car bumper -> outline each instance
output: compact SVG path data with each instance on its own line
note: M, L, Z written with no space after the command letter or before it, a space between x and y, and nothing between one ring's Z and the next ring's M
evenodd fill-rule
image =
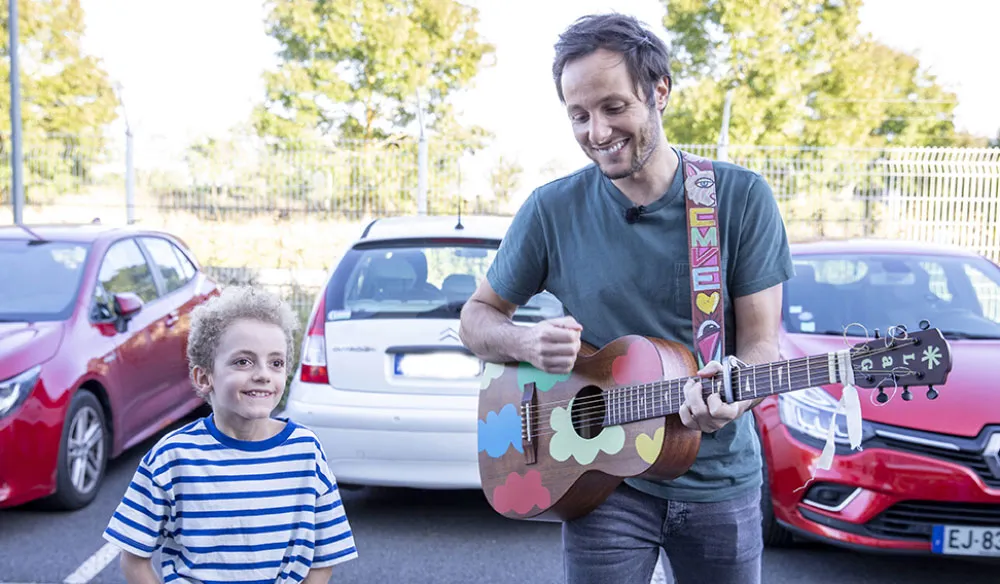
M324 450L330 467L338 481L346 484L434 489L479 489L481 485L478 465L477 404L475 396L445 396L382 394L375 392L342 391L323 385L293 382L285 408L278 414L309 428L317 435Z
M17 506L52 494L55 490L55 470L61 436L62 425L52 413L42 408L35 399L29 398L19 409L0 420L0 508Z
M1000 481L987 482L969 466L912 453L876 447L837 457L830 470L817 470L815 478L805 487L821 450L800 440L778 421L761 427L762 445L769 472L768 477L775 517L779 523L798 535L854 549L899 553L968 555L1000 558L1000 540L992 551L974 548L941 550L933 541L942 539L942 526L972 527L991 531L990 539L1000 536ZM821 499L822 489L840 491L839 498L828 500Z

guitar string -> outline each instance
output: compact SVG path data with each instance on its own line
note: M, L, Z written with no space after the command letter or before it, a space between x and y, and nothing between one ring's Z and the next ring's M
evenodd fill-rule
M788 365L780 365L777 370L768 364L757 364L756 367L749 365L733 371L734 376L739 371L752 371L756 377L765 372L764 367L769 366L768 373L781 369L783 375L790 370L794 373L805 371L814 368L826 370L829 365L828 355L817 355L788 360ZM681 388L690 379L701 380L703 385L716 378L685 377L668 380L659 380L638 386L645 387L655 383L666 389L674 389L668 385L679 383ZM851 359L865 355L876 356L883 352L896 350L903 347L894 347L886 349L880 349L869 351L860 351ZM567 406L570 400L555 400L544 405L551 406ZM605 392L621 391L630 389L637 386L616 386L609 389ZM861 374L878 372L874 370L869 371L862 371ZM704 395L709 395L715 392L709 391ZM856 373L859 371L855 368Z
M578 407L574 404L570 411L571 417L585 417L587 422L603 422L608 408L604 405ZM631 421L640 421L644 419L656 418L677 413L677 411L666 411L674 409L674 400L670 399L658 402L660 407L667 406L665 410L661 413ZM537 428L540 423L544 422L546 412L532 410L533 428ZM648 411L652 408L637 406L629 408L622 408L622 412L626 413ZM554 434L555 430L536 431L532 435L537 437ZM867 373L891 374L892 372L884 370L872 370ZM602 401L598 396L589 400L586 404ZM678 410L683 399L676 400ZM656 409L658 405L654 402L652 409ZM806 378L799 378L800 382ZM874 392L877 388L870 388Z
M579 411L579 406L594 403L605 403L615 399L629 400L642 394L649 396L658 396L664 393L678 396L683 403L684 395L683 388L685 384L673 379L606 391L599 395L577 398L573 405L573 411ZM777 387L785 385L798 384L808 385L814 377L818 383L827 372L826 366L815 375L802 369L787 375L783 367L782 380L778 383L769 383L766 385ZM755 392L751 396L747 387L737 388L735 378L733 382L734 396L738 402L776 394L766 389L761 396ZM865 374L894 375L898 376L914 374L912 370L897 368L893 370L867 370ZM562 400L530 407L532 413L548 413L561 406ZM705 383L712 379L702 379L702 395L706 398L714 393L721 394L721 384L713 384L706 387ZM744 380L744 385L755 386L755 381ZM637 407L622 404L621 409L628 410Z
M663 382L656 382L604 392L600 395L577 398L572 407L573 413L594 411L587 408L596 403L596 409L610 408L607 404L616 399L622 400L622 404L615 408L625 412L641 410L642 406L635 405L634 399L642 393L649 397L650 402L666 392L670 394L669 399L659 399L660 403L668 402L672 404L676 395L679 406L684 401L683 384L673 380ZM787 384L808 385L815 376L816 383L820 382L827 371L825 366L821 374L813 375L802 370L793 371L791 375L784 375L781 383L767 385L776 387ZM912 375L914 371L898 367L892 370L872 369L862 373L895 376ZM531 414L540 415L549 414L557 408L562 407L559 401L530 407ZM734 383L734 397L743 397L743 401L777 394L766 389L762 396L756 393L752 395L744 388L737 388ZM705 399L714 393L720 393L721 387L706 387L703 382L702 394ZM633 400L630 406L623 402ZM565 401L567 408L569 402Z
M556 434L559 431L551 429L551 423L541 426L547 422L543 417L537 416L532 418L532 429L535 430L532 434L532 438L539 438ZM603 431L605 427L602 423L605 421L603 416L593 415L595 416L585 416L583 420L585 426L592 426L599 431ZM612 425L619 425L627 423L644 421L676 414L678 412L663 412L661 414L624 422L620 422ZM525 439L523 425L522 430L521 438ZM573 412L574 418L577 413L574 408ZM579 432L579 428L574 426L574 430ZM874 392L877 388L869 388ZM598 412L585 412L589 414ZM599 411L603 408L596 408Z
M734 377L738 372L752 371L753 380L764 373L772 377L772 373L780 369L784 377L818 369L825 373L829 366L829 355L818 355L792 359L775 369L772 364L749 365L733 371ZM701 380L704 397L716 393L709 384L707 393L705 383L711 384L715 378L683 377L669 380L660 380L635 386L621 386L610 388L602 393L627 392L636 389L649 390L656 386L655 390L680 391L689 379ZM863 356L877 356L886 352L892 352L915 344L912 339L907 338L907 342L891 347L857 351L853 354L852 359ZM557 400L533 407L533 413L549 413L557 407L566 407L574 398L563 400ZM878 370L860 371L854 367L856 375L901 373L898 367L891 371ZM579 398L590 402L605 401L600 395L592 398ZM735 377L733 381L734 389L738 389ZM909 369L902 372L909 373Z

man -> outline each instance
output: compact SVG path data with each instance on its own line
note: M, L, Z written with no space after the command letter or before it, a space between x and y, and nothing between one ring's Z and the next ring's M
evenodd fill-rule
M556 89L581 149L595 163L535 190L520 208L485 279L463 309L460 334L467 347L483 359L494 362L524 361L553 374L571 371L582 340L598 348L625 334L641 334L685 343L693 352L690 275L681 154L669 145L660 122L673 86L666 44L630 17L612 14L582 18L565 31L557 44L553 71ZM760 504L761 457L749 402L725 404L715 395L706 401L691 382L679 415L684 425L704 432L698 458L688 472L668 483L629 479L596 510L563 526L565 567L568 583L648 584L662 546L680 583L751 584L760 581L762 546ZM793 272L784 225L771 190L760 175L729 163L715 162L726 340L725 353L750 364L777 361L782 284ZM510 322L516 307L544 288L560 299L570 315L524 328ZM722 370L713 361L698 373L708 377Z

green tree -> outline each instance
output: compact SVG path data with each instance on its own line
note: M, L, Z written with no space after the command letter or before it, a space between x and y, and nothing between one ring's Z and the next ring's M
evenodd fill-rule
M25 160L25 187L27 196L44 188L62 191L87 178L94 152L99 152L103 144L102 131L116 116L117 98L101 61L81 51L81 40L84 30L84 12L78 0L21 0L18 5L19 51L23 151ZM0 193L9 197L10 170L7 164L10 148L10 91L0 91L0 155ZM0 12L0 76L7 85L10 76L8 14L6 6Z
M675 92L664 123L671 140L680 143L714 143L718 138L726 93L731 90L730 144L876 147L884 145L952 145L956 137L953 112L957 104L956 95L946 90L911 56L882 45L859 31L859 10L862 0L664 0L667 11L664 23L674 52Z
M261 135L287 142L310 141L323 136L338 139L384 139L410 125L417 115L418 91L429 128L449 123L448 96L467 85L475 76L484 60L493 55L494 47L481 39L476 29L478 10L454 0L269 0L268 32L279 44L280 69L265 74L266 100L256 113L256 126Z
M501 156L490 173L490 181L494 200L500 205L506 205L510 202L511 194L519 188L524 169L522 165L516 160L507 159Z

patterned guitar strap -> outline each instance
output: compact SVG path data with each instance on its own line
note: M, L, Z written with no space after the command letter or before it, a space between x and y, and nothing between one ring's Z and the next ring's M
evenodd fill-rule
M713 359L721 363L725 349L725 329L722 296L721 256L719 246L718 201L714 168L711 160L681 151L681 164L683 165L689 248L693 338L699 369ZM843 360L839 376L844 390L836 414L845 414L851 448L860 451L861 431L861 416L859 400L853 381L853 372L847 362ZM795 491L803 489L815 479L817 470L827 470L831 468L835 453L834 431L836 426L834 419L829 428L824 450L811 467L810 478Z
M725 347L725 331L719 236L718 206L714 168L711 160L685 152L681 152L681 160L684 182L689 251L693 338L699 369L712 360L721 362Z

